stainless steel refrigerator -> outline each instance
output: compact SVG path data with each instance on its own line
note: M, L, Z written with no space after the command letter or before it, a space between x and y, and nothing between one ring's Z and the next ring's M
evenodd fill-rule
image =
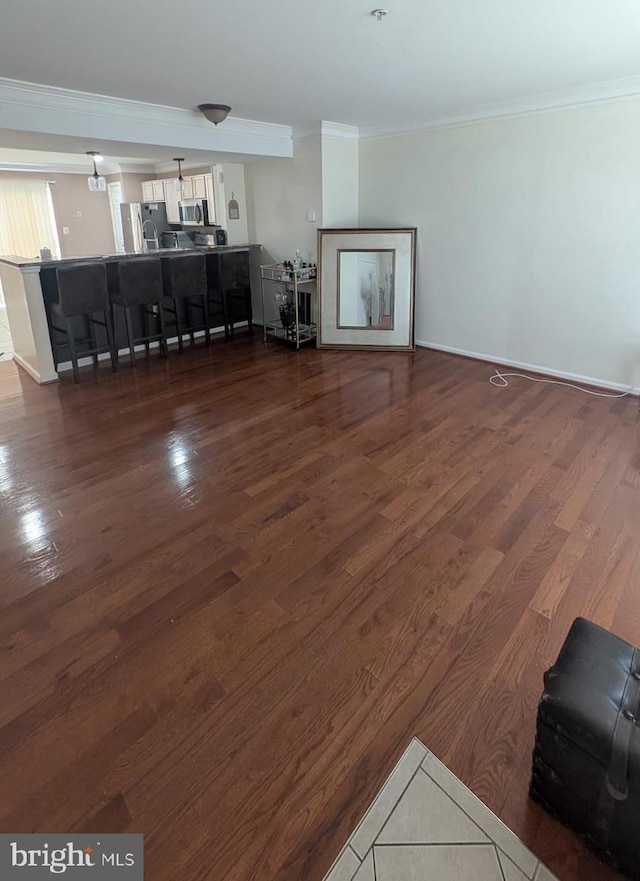
M162 247L162 233L171 229L167 219L166 206L164 202L150 202L146 203L124 203L120 205L123 225L124 242L126 252L144 252L158 249Z

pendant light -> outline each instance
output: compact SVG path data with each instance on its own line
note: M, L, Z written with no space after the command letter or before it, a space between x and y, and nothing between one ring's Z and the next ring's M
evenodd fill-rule
M88 177L88 186L90 191L95 192L104 192L107 190L107 186L105 177L98 174L96 163L102 159L98 151L87 151L87 155L91 156L93 161L93 175Z
M181 164L184 160L184 158L174 158L173 161L177 162L178 166L178 176L174 180L174 186L176 191L182 193L185 191L186 187L184 179L182 175Z

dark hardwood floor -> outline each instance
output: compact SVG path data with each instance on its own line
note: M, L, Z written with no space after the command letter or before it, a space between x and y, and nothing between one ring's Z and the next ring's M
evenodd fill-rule
M41 388L10 364L0 364L0 780L0 832L145 832L147 878L159 881L319 880L413 735L418 736L565 881L603 881L615 876L526 797L535 718L543 671L553 661L573 618L581 613L640 645L640 473L636 439L637 399L603 400L558 387L515 382L506 390L489 385L490 366L422 349L416 355L290 351L242 339L162 360L157 357L116 374L88 369L78 387L70 380Z

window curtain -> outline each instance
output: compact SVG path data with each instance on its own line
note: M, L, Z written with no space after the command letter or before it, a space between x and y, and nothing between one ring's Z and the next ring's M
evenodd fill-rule
M41 248L49 248L54 257L59 257L58 240L49 185L43 181L34 181L19 179L0 179L0 255L14 255L30 258L39 256Z

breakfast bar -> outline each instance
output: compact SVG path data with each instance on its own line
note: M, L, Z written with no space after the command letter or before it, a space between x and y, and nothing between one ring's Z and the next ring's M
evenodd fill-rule
M261 245L247 244L207 247L174 248L101 256L45 260L15 256L0 257L0 278L13 340L15 362L40 384L58 380L58 372L71 366L69 346L55 335L52 310L59 301L58 268L100 263L104 264L109 289L116 285L121 262L142 258L157 258L164 264L181 256L192 254L204 254L206 267L206 296L208 308L208 331L224 330L226 339L232 338L236 324L252 326L251 276L260 260ZM144 332L145 316L142 310L132 310L132 322L129 329L121 318L114 321L115 349L118 355L129 353L128 330L137 340ZM175 312L168 311L165 342L176 342L179 325ZM108 349L107 327L91 328L95 345ZM84 323L80 315L72 318L72 325L81 340ZM79 345L77 352L80 363L89 363L83 353L91 351L87 345ZM181 333L184 337L194 335Z

